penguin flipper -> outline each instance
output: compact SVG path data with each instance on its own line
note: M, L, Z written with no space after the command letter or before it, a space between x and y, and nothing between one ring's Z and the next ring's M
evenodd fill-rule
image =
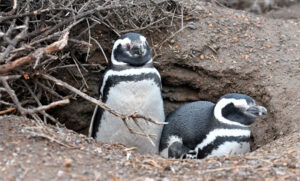
M180 142L175 142L171 144L168 149L168 157L170 158L174 158L178 159L179 158L183 158L188 152L189 154L190 149L184 145Z
M96 138L96 135L98 131L99 127L101 123L101 118L103 113L103 109L98 106L96 106L94 110L93 116L92 116L90 125L89 132L88 136L91 137Z
M96 133L98 130L99 129L94 127L101 125L99 124L101 123L100 121L102 114L103 110L96 105L91 119L90 124L88 135L88 137L92 137L94 138L96 137ZM102 94L101 89L103 84L104 76L108 70L109 68L107 67L104 71L104 73L100 75L99 80L100 84L99 82L98 92L99 96L99 100L102 100Z
M95 108L93 112L92 118L91 118L89 130L88 135L88 137L92 137L93 133L94 122L96 121L94 121L97 113L98 107L99 106L95 106Z

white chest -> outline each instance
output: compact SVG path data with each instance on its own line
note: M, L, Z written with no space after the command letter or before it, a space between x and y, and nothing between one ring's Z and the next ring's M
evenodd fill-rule
M229 155L236 155L246 153L250 151L250 146L249 142L236 142L233 141L229 142L225 142L217 147L219 148L214 149L208 157L216 156Z
M163 101L161 95L161 89L157 86L153 80L143 80L136 82L126 82L124 81L119 83L110 89L108 93L106 104L113 109L118 111L123 114L131 114L135 112L151 118L157 121L164 121ZM158 146L162 130L162 126L151 124L153 123L147 123L143 120L139 120L140 124L148 134L156 134L156 139L154 140L155 148L144 136L135 135L131 134L125 126L121 119L112 115L106 111L104 111L101 119L101 123L97 135L97 140L104 142L110 142L108 143L119 142L124 143L128 147L137 147L137 150L142 153L158 153ZM137 126L132 123L132 119L127 122L131 128L138 132L141 132Z

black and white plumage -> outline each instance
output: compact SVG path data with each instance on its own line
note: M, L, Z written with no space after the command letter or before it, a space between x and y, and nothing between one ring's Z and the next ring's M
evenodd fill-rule
M227 94L220 98L216 104L205 101L199 101L183 105L168 115L166 119L167 125L164 126L159 149L162 156L172 158L203 158L211 156L219 156L229 154L234 155L249 152L250 150L250 126L258 116L265 115L268 110L264 107L256 105L255 101L250 97L244 94L230 93L232 94Z
M115 110L123 114L131 114L135 112L158 121L164 121L165 117L161 92L161 79L159 73L154 67L152 63L152 54L145 37L139 34L133 33L129 33L120 37L114 44L112 52L110 64L104 74L102 82L99 89L100 95L100 99L110 107ZM124 144L128 147L137 147L137 151L141 153L157 154L162 129L161 125L148 124L143 120L138 121L141 127L150 135L156 135L156 138L154 142L155 146L152 145L146 137L139 135L131 134L124 124L122 120L97 106L95 109L91 122L89 133L89 135L98 140L103 142L110 143L118 142ZM129 126L135 130L133 131L141 132L136 125L129 121L128 122Z

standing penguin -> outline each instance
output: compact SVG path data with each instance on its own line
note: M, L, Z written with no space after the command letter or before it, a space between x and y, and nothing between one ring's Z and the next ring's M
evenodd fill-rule
M250 97L243 94L231 93L221 97L216 104L205 101L199 101L183 105L168 115L166 119L167 125L164 126L161 138L159 151L162 156L172 158L196 158L200 159L210 156L218 156L230 154L234 155L249 152L250 150L250 126L255 120L259 116L267 114L267 109L261 106L257 106L254 100Z
M145 37L139 34L133 33L127 33L119 38L114 44L109 65L103 76L103 80L99 87L100 97L101 101L105 103L113 109L123 114L131 114L135 112L157 121L163 122L165 118L161 90L161 80L160 75L153 65L152 54ZM155 125L151 123L147 124L143 119L138 122L147 134L156 136L154 143L155 147L148 141L146 137L139 135L131 134L122 121L123 120L96 106L91 122L89 131L89 135L97 140L108 143L112 143L117 142L125 144L128 147L136 147L138 152L142 153L157 154L162 129L162 125ZM136 131L140 130L135 124L128 122L129 127Z

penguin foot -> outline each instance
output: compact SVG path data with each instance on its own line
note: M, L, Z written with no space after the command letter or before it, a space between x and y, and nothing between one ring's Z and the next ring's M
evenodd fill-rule
M197 159L197 152L194 150L190 150L189 152L183 155L183 159Z

